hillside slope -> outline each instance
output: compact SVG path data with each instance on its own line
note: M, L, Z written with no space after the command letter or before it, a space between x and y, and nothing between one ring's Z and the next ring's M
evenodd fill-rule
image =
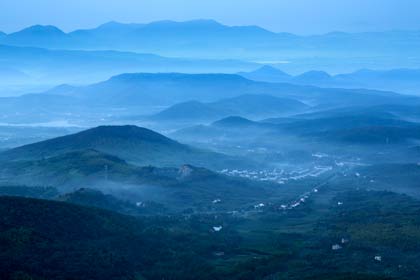
M189 164L211 168L223 168L229 165L236 164L240 164L241 160L224 155L208 151L198 149L179 143L153 131L147 129L134 126L102 126L77 133L16 148L0 154L0 160L16 161L27 160L38 160L76 151L93 149L97 151L116 156L122 159L140 166L150 165L162 167L174 167L185 164Z

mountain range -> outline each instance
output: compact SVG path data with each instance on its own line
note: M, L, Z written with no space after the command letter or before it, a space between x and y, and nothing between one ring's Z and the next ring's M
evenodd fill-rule
M188 280L256 279L319 280L420 280L420 187L420 51L420 31L397 31L358 33L335 32L318 35L299 35L273 32L257 26L227 26L216 21L203 19L183 22L161 21L143 24L110 22L94 28L66 32L53 25L36 25L8 34L0 32L0 280L84 279L137 280L155 279Z
M250 72L240 72L238 74L246 78L257 81L279 83L286 83L324 87L349 88L365 88L372 89L393 91L410 94L420 94L420 69L403 69L381 70L375 70L363 69L351 73L332 75L323 71L311 71L303 73L299 75L290 75L279 69L271 66L266 65Z
M60 120L64 119L90 126L100 125L98 119L112 120L117 119L128 119L135 116L156 114L174 105L179 104L174 108L169 109L169 116L177 118L188 118L189 112L193 116L205 119L209 117L213 120L230 115L242 115L253 118L258 116L275 117L298 112L304 109L308 111L316 111L349 107L368 107L394 104L394 106L413 106L420 104L420 98L385 91L358 89L326 88L286 83L273 83L254 81L235 74L194 74L172 73L129 73L115 76L105 81L85 86L76 86L62 85L44 92L23 95L18 97L6 97L0 98L0 109L3 113L0 118L5 123L21 122L26 123L36 123ZM157 119L165 117L166 112L161 115L156 115ZM92 123L85 121L90 119L97 121ZM178 103L190 102L184 105Z
M110 103L121 106L128 106L137 102L145 104L149 103L162 106L167 104L172 105L178 102L194 100L201 101L217 101L221 99L243 95L250 95L263 94L278 97L296 99L304 103L317 106L321 105L338 106L343 104L360 105L375 105L387 103L408 104L419 102L419 98L383 91L356 89L322 88L310 86L295 85L284 83L276 83L256 82L235 74L195 74L173 73L128 73L115 76L103 82L86 86L56 90L55 94L80 98L87 102L94 100L91 104L100 105Z
M227 99L223 99L215 102L207 103L196 101L192 101L176 104L152 116L151 119L157 121L189 121L193 120L202 121L208 121L215 120L233 115L238 115L251 118L262 118L270 116L280 116L294 113L298 113L310 107L303 103L293 99L277 97L262 94L258 95L249 95L243 95Z
M122 52L106 50L101 51L95 50L90 51L82 50L49 49L34 47L24 47L5 45L0 44L0 59L2 63L0 71L3 77L0 77L0 82L5 85L39 85L43 86L48 85L52 86L62 83L88 84L97 81L103 80L117 74L131 72L180 72L195 73L204 72L231 73L243 70L247 71L257 67L258 63L247 62L236 60L219 60L180 58L173 58L145 53Z
M45 26L37 25L9 34L0 37L0 43L9 45L69 49L108 49L157 53L174 56L195 56L208 57L211 49L213 56L234 57L247 56L248 51L252 55L265 53L266 57L276 53L293 50L315 50L343 52L350 49L354 53L377 51L391 53L402 50L412 53L420 44L417 31L402 31L367 33L354 33L356 34L337 32L320 35L300 36L287 33L275 33L256 26L227 26L212 20L194 20L186 22L162 21L145 24L124 24L116 22L110 22L93 29L77 30L67 34L54 26Z
M382 113L378 115L379 110L371 112L368 107L362 114L363 110L351 109L347 112L335 111L329 111L310 114L296 115L292 117L268 119L261 121L254 121L240 117L228 117L217 121L209 125L199 125L181 129L171 134L174 138L190 142L208 142L217 139L241 139L243 144L256 145L252 143L273 143L280 142L287 137L298 137L293 140L295 145L311 143L323 144L327 143L340 145L344 144L361 145L382 145L408 143L415 144L420 138L420 125L416 122L410 122L385 111L387 107L384 107Z

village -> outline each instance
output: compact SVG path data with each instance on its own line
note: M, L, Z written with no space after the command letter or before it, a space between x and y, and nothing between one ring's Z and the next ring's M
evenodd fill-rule
M284 184L290 180L299 180L304 179L308 177L318 177L325 173L333 170L333 166L314 166L311 168L299 168L295 170L290 171L286 171L286 169L260 170L241 170L235 169L231 170L227 169L221 170L220 173L230 176L245 178L253 180L275 182L279 184Z

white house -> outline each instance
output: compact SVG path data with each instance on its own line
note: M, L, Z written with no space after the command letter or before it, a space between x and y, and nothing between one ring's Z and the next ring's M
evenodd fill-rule
M221 231L223 227L221 226L214 226L213 229L215 232L220 232Z
M338 244L334 244L333 246L332 244L332 250L336 251L337 250L341 250L342 248L343 247Z

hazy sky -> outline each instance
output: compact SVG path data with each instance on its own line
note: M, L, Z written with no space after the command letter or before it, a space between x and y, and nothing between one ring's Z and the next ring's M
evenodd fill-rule
M399 29L420 29L420 0L40 0L39 0L0 0L0 31L11 32L33 24L50 24L55 25L67 31L79 28L92 27L111 20L123 22L147 22L164 19L183 20L202 18L211 18L229 25L258 25L274 31L284 31L305 34L322 33L332 31L377 31Z

